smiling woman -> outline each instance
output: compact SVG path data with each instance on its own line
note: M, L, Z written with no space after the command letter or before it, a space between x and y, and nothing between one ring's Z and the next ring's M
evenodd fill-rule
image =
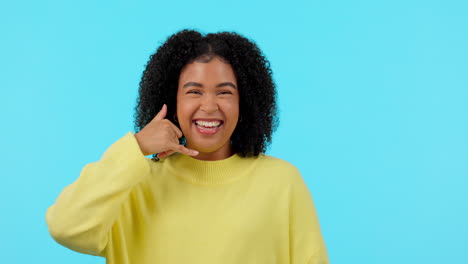
M225 123L222 134L228 138L217 135L213 137L211 144L215 144L213 139L224 140L223 149L213 153L212 149L200 150L200 154L193 157L199 159L214 160L226 157L226 153L230 154L237 153L243 157L257 156L266 151L266 147L271 141L272 134L278 125L275 87L268 61L254 42L236 33L224 32L203 36L198 32L190 30L184 30L169 37L164 44L159 47L156 53L150 57L140 83L139 97L137 102L135 128L142 133L137 133L137 139L143 145L152 145L145 140L146 127L165 104L167 105L167 118L184 134L180 139L180 143L189 146L196 143L188 141L189 134L196 136L188 128L192 123L179 123L177 112L187 102L194 102L188 99L196 96L198 104L203 103L194 117L201 118L207 118L206 107L210 108L231 102L237 98L237 103L229 107L237 106L238 120L234 122ZM154 160L164 157L175 152L160 153L154 149ZM213 114L219 116L227 113L221 109L218 113ZM226 134L228 128L235 128L230 133ZM213 90L217 90L217 96L213 97ZM228 148L233 149L227 153ZM183 103L178 102L183 99Z
M135 133L129 132L109 147L99 161L87 164L76 181L65 188L52 206L47 210L46 218L50 233L57 242L78 252L104 257L109 264L150 263L262 263L329 264L327 252L312 197L298 169L288 162L265 154L265 150L277 125L275 88L268 62L254 43L237 33L224 32L203 36L197 31L183 30L171 36L150 58L142 77L136 109ZM153 154L153 159L144 157Z
M194 157L203 160L217 160L224 159L234 154L231 144L230 139L237 125L239 113L239 94L237 89L235 73L230 65L222 60L218 57L212 57L209 62L194 62L185 66L180 75L177 97L177 110L176 115L183 133L187 141L187 148L198 150L200 154Z

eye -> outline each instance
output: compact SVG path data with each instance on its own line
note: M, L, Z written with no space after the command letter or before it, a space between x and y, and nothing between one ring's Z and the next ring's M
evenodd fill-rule
M191 93L196 94L201 94L201 92L197 90L191 90L187 92L187 94Z
M222 91L217 94L233 94L229 91Z

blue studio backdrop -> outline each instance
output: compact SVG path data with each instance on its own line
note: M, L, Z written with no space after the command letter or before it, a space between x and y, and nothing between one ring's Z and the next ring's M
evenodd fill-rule
M382 1L361 0L263 1L44 1L2 1L0 7L0 56L1 178L0 263L105 263L104 259L74 252L59 245L49 235L45 220L46 209L53 203L62 189L76 179L84 165L98 160L107 147L133 128L133 113L142 72L149 57L168 36L184 28L192 28L202 32L235 31L255 41L270 61L279 95L280 124L267 153L289 161L299 168L313 196L331 262L337 264L468 263L468 2L448 0Z

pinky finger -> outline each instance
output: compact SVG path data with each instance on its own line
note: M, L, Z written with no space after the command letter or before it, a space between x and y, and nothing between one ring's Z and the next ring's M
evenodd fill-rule
M164 151L164 152L158 154L157 157L160 158L164 158L169 156L173 154L175 151L169 150L168 151Z
M199 154L199 152L194 150L191 150L182 145L174 144L172 148L173 151L181 153L187 155L191 156L195 156Z
M156 155L158 159L163 158L165 154L167 151L163 151L165 152L161 152Z
M189 149L183 146L181 146L181 152L186 155L192 156L196 156L200 153L199 152L195 150Z

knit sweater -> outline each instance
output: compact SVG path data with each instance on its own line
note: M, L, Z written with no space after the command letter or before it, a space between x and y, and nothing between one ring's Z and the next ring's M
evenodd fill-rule
M51 235L58 243L77 252L105 257L108 264L184 264L188 263L221 264L275 264L325 264L329 262L312 197L298 169L288 162L271 156L262 154L256 157L245 157L235 154L223 160L205 161L177 153L155 162L143 155L133 133L129 132L108 148L99 161L85 165L78 178L61 192L54 204L47 209L46 220Z

